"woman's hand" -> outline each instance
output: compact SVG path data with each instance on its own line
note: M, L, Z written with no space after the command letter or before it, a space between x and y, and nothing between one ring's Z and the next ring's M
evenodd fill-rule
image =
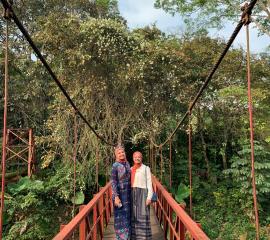
M121 203L121 201L119 197L117 196L116 195L114 203L116 207L117 206L118 207Z
M147 199L146 202L146 206L150 205L151 204L151 200Z

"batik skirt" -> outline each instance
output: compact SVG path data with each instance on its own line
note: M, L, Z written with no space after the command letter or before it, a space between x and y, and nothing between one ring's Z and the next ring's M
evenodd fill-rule
M152 238L151 226L150 217L150 206L146 206L147 190L148 189L134 187L136 188L132 188L131 193L131 204L132 208L131 215L131 239L134 240L151 240Z

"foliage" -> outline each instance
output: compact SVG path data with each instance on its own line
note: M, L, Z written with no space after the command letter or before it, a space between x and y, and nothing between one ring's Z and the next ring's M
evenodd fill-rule
M238 156L235 156L231 159L232 163L230 169L223 171L227 175L231 175L233 179L240 188L240 192L242 192L243 196L252 194L251 175L251 159L250 161L251 156L250 143L242 144L242 150L238 152ZM270 159L269 161L270 153L266 149L257 142L255 142L254 150L255 152L255 160L256 158L255 167L255 181L257 188L257 193L259 197L267 196L270 191L270 176L269 172L270 166Z
M203 31L188 33L181 36L167 36L154 25L130 31L117 11L117 2L108 0L92 1L45 1L17 1L15 8L31 32L35 41L65 88L92 126L109 141L123 143L133 148L145 146L149 135L157 142L163 141L178 123L216 60L217 54L223 50L225 44L223 40L209 38ZM51 239L59 229L59 223L69 222L72 203L80 204L89 200L98 187L95 181L99 177L99 185L104 185L108 178L108 173L113 160L113 150L101 143L81 120L77 117L77 146L74 146L75 141L74 126L76 116L41 65L33 56L31 51L13 25L11 29L10 103L9 108L9 123L11 127L34 128L39 174L32 179L22 178L17 184L9 185L6 197L5 236L9 239ZM242 49L231 49L192 113L191 123L193 130L192 154L193 198L194 213L211 239L236 239L245 234L251 239L254 234L254 220L250 190L249 129L247 110L245 55ZM270 59L268 54L251 56L252 65L254 116L256 173L262 230L262 237L269 224L269 150L270 129L269 118L269 93ZM173 189L177 202L182 202L189 196L188 161L186 126L184 124L174 137L172 154L173 158ZM186 1L181 1L181 11L189 12L197 9L198 5L212 9L219 3L211 1L197 2L188 6ZM168 146L164 146L163 152L164 166L163 171L164 181L168 186L169 152ZM73 195L74 173L74 153L76 147L76 193L75 200ZM159 161L157 167L157 175L161 174Z
M174 14L178 12L185 18L185 22L202 28L209 27L219 27L223 26L227 22L224 19L236 21L239 21L242 13L241 10L241 6L243 5L243 1L228 1L224 0L220 1L208 0L192 0L188 1L178 0L156 0L155 6L158 8L162 8L166 11L170 13ZM270 21L270 17L269 10L270 4L268 0L258 1L255 7L253 12L252 19L259 31L270 36L269 25Z
M55 217L56 212L55 210L58 205L57 200L48 187L45 182L38 180L31 180L27 177L23 177L25 178L21 178L19 182L15 184L10 184L8 187L8 193L10 194L10 198L6 199L5 206L6 210L5 220L6 224L4 229L7 235L6 239L44 239L50 237L55 232L57 227L55 223L56 219L53 219L49 212Z
M173 195L174 193L175 199L178 203L185 203L184 199L185 199L190 195L189 188L183 184L180 183L178 186L177 191L172 190Z

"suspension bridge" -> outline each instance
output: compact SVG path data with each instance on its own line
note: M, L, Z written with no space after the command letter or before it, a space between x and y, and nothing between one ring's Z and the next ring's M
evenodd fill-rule
M149 157L148 161L151 169L156 169L158 160L162 170L164 164L162 154L162 148L168 144L170 148L169 164L170 168L169 173L170 187L172 183L172 153L172 140L176 132L184 123L186 119L189 119L188 129L189 143L188 149L189 155L189 176L190 190L189 209L185 209L185 206L178 204L171 193L162 185L163 171L161 170L159 176L152 175L153 188L158 197L158 201L151 206L151 220L153 235L153 239L185 240L186 239L205 240L209 239L199 224L192 217L192 152L192 131L190 119L194 106L208 85L223 59L243 26L246 26L247 40L247 71L250 127L252 179L253 195L256 231L256 239L259 240L259 222L257 204L255 179L254 170L254 151L252 117L252 110L249 45L249 29L250 17L253 9L257 1L254 0L245 5L241 19L235 29L215 64L195 97L173 131L168 136L164 142L159 144L155 143L154 139L149 137ZM6 0L1 0L4 10L4 17L6 21L5 69L5 83L3 133L2 164L2 182L0 220L0 239L2 239L3 219L6 179L6 162L9 158L18 157L27 165L27 173L30 177L35 169L34 153L33 150L34 144L33 135L31 130L22 133L22 131L12 130L7 128L8 75L8 26L11 21L16 25L26 39L40 61L48 72L75 112L74 145L74 179L76 179L76 153L77 135L76 120L78 116L90 129L101 142L110 146L115 146L115 143L109 142L97 132L73 101L51 68L25 28L14 12L11 2ZM59 233L52 239L57 240L70 239L74 238L82 240L91 239L115 239L113 231L113 208L111 183L109 182L103 187L102 187L86 205L81 205L79 213L67 224L59 226ZM26 145L18 151L12 150L12 136ZM21 156L27 151L28 156ZM160 159L156 159L159 154Z

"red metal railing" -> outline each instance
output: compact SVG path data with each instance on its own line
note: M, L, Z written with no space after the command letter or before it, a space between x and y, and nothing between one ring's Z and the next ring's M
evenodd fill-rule
M112 194L111 183L108 183L105 187L101 189L87 205L80 207L80 211L66 226L61 226L61 230L52 240L59 240L70 239L75 232L79 230L79 240L86 240L91 239L95 240L99 239L103 239L104 229L108 224L113 211L112 198Z
M210 240L207 236L198 225L184 210L173 198L169 192L162 186L155 176L152 176L153 187L155 192L157 193L158 199L157 203L155 203L155 212L160 224L164 231L164 238L162 239L177 240L193 239L198 240Z

